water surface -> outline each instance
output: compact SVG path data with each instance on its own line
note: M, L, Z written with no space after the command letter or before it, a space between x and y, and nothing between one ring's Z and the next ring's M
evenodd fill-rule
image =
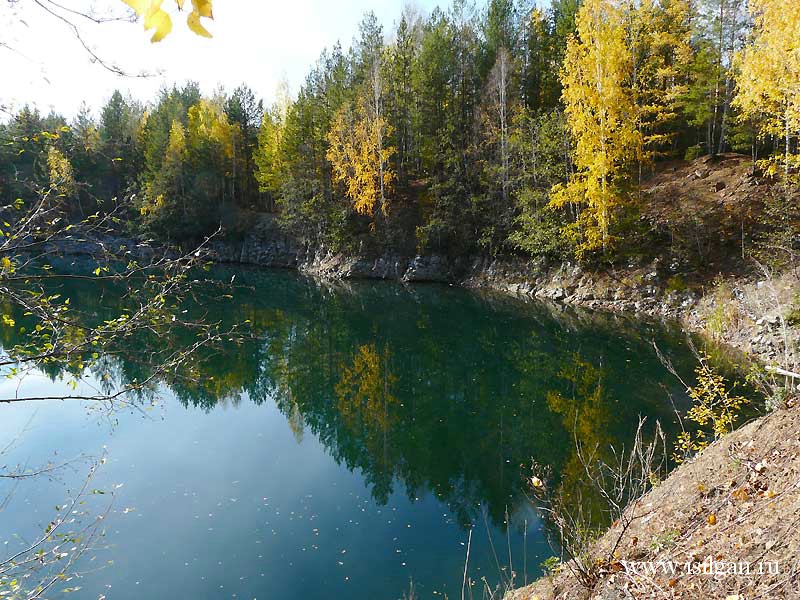
M108 453L91 487L107 491L120 484L106 519L106 535L83 560L79 591L69 597L126 599L153 598L398 599L413 581L418 598L460 598L467 540L472 530L469 575L493 585L512 576L519 585L541 573L540 563L553 554L544 523L527 498L525 481L531 459L550 467L561 486L580 486L582 472L575 451L575 439L588 446L629 443L641 415L672 423L670 395L680 398L680 388L655 357L653 340L686 371L689 355L677 330L605 315L591 315L549 305L496 298L449 287L362 283L325 287L290 273L231 270L218 273L240 286L231 298L189 307L189 313L231 324L250 321L256 337L200 355L184 378L169 382L156 405L112 413L75 401L1 406L0 444L17 439L3 460L8 464L26 464ZM0 537L9 553L37 535L53 517L53 508L86 479L80 462L56 478L35 478L18 484L0 516ZM98 284L71 282L59 289L76 306L94 315L113 314L120 297ZM57 369L48 375L25 379L21 389L55 395L66 389ZM142 376L148 365L108 362L116 380ZM7 380L0 391L3 397L14 396L19 383ZM143 340L143 347L176 340ZM15 342L11 332L3 331L5 345Z

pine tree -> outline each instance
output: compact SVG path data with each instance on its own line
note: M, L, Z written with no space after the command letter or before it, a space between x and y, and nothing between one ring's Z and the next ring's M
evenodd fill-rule
M119 91L116 89L101 111L100 126L100 134L102 153L106 163L102 174L105 179L103 189L105 193L112 197L120 196L123 190L132 184L140 165L136 155L136 142L131 122L134 118L134 111Z
M386 97L387 107L387 117L394 131L393 145L396 149L395 163L399 182L403 185L407 184L409 172L413 169L416 163L415 156L416 152L413 120L416 106L413 90L413 75L416 65L418 50L418 39L420 35L417 24L413 22L404 14L401 18L395 37L395 43L387 50L388 76Z
M555 40L547 16L537 8L533 8L528 11L527 17L523 19L522 34L521 96L525 107L532 110L551 108L557 105L560 93L560 86L558 80L558 64L556 60L554 44Z
M518 12L514 0L489 0L486 11L486 16L482 26L484 42L480 68L481 77L485 78L497 62L498 56L502 48L509 53L516 53L518 45Z
M236 138L237 144L233 147L234 154L232 162L233 171L231 181L234 188L232 192L235 201L241 206L249 206L255 204L257 187L254 177L255 166L253 157L256 149L259 129L264 113L263 102L257 99L254 92L244 84L234 90L230 96L225 99L224 110L229 122L237 126L240 134Z
M705 146L708 154L714 155L725 150L727 146L726 132L729 125L731 102L734 94L733 65L734 54L743 44L746 32L745 0L698 0L699 11L694 33L697 56L693 66L694 74L691 92L692 101L690 105L693 123L705 128Z
M240 141L241 133L237 125L229 122L220 101L201 100L189 109L186 136L187 155L193 170L192 197L193 208L199 220L198 225L201 231L211 227L221 215L228 219L232 210L233 191L230 183L233 178L235 166L235 150Z
M187 147L185 129L179 120L173 120L160 169L154 178L146 184L144 198L139 207L144 226L148 229L167 237L172 233L178 230L181 223L188 227L189 211L188 201L186 193Z
M477 153L480 157L481 183L485 191L486 203L479 206L482 218L483 233L479 242L494 252L507 237L513 222L512 184L510 140L513 114L517 111L517 95L512 83L515 78L515 65L507 48L501 47L496 55L496 62L487 79L479 113L481 133L482 138Z
M548 205L551 191L555 185L568 181L572 172L570 137L564 113L558 109L541 114L524 108L515 113L510 137L513 183L515 189L514 202L516 210L515 227L509 234L509 241L513 247L520 249L533 256L553 256L565 259L573 249L561 233L567 216L563 210L554 210Z

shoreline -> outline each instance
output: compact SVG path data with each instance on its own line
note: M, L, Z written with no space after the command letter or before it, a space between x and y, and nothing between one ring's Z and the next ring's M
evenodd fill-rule
M272 216L264 215L254 233L240 242L217 240L209 245L212 262L269 269L293 270L319 281L366 280L396 281L404 284L433 283L454 285L469 289L484 290L522 299L547 301L590 310L675 322L689 332L702 334L714 341L731 347L760 363L796 372L800 369L800 356L796 351L800 343L800 331L790 324L795 312L800 312L800 278L790 270L776 276L735 275L707 277L692 285L675 285L676 277L663 268L658 257L646 264L632 264L612 270L591 270L570 262L552 265L520 259L489 259L480 257L455 260L436 255L410 257L399 254L353 256L300 246L279 232ZM49 244L60 255L92 256L106 247L123 245L145 258L158 254L159 248L120 236L97 240L66 240Z
M215 242L212 246L215 262L294 270L318 280L372 280L395 281L405 284L424 283L443 283L471 289L482 289L520 298L552 301L563 305L677 322L688 331L705 334L713 340L730 346L762 363L794 371L800 364L799 356L785 349L795 348L800 337L788 321L796 300L794 290L800 290L800 280L790 272L775 276L737 275L707 277L692 286L674 284L680 279L663 268L658 258L646 264L633 264L613 270L590 270L570 262L552 265L519 259L490 259L478 257L453 260L439 255L411 256L392 254L353 256L297 246L284 235L264 236L264 228L241 242ZM275 224L267 229L275 234Z

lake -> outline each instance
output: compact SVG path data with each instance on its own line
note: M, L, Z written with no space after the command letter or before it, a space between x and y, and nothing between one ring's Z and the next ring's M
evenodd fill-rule
M663 368L652 347L654 340L682 372L691 373L692 359L680 330L630 319L481 294L448 286L358 282L325 286L291 273L219 268L219 279L236 278L233 295L186 308L190 313L229 324L249 322L253 335L201 354L183 377L163 383L160 396L116 411L75 400L3 405L0 433L4 464L32 468L49 462L71 461L65 470L17 482L0 480L0 539L8 556L42 533L60 505L85 482L89 461L106 456L87 489L97 490L79 510L105 514L103 533L77 563L81 577L54 586L48 597L59 597L65 587L73 598L316 599L396 600L408 593L412 581L417 598L460 598L467 549L474 597L482 597L483 577L491 588L513 576L519 586L541 574L541 563L556 552L548 542L548 527L527 496L531 459L551 468L556 482L567 489L582 485L575 439L586 447L630 444L641 414L674 430L672 399L683 399L681 385ZM78 281L65 283L58 291L88 315L112 314L121 300L111 287ZM23 380L4 380L0 396L70 393L62 373L56 369ZM181 340L143 339L143 365L108 359L113 381L129 380L147 368L146 347ZM87 373L78 390L102 384L99 373ZM13 332L3 331L3 344L14 344Z

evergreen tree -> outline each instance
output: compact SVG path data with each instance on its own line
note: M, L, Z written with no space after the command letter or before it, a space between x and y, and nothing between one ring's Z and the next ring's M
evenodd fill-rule
M699 16L695 21L695 35L698 56L693 65L694 74L690 108L691 122L704 129L702 143L707 153L713 155L724 151L728 146L726 134L730 125L730 110L735 90L733 76L733 57L744 41L746 33L745 0L699 0Z
M245 84L236 88L230 96L225 100L224 109L230 123L236 125L240 133L233 148L234 156L232 162L233 171L231 181L233 188L232 193L234 200L239 206L248 207L254 206L258 203L257 186L254 175L255 171L254 156L258 143L258 135L264 112L263 101L257 99L254 92Z
M418 167L417 155L418 151L415 143L414 120L416 105L413 84L413 75L416 68L419 40L421 33L417 24L410 22L405 13L401 18L396 32L394 45L387 50L387 68L388 74L386 101L387 118L394 132L392 143L396 150L395 163L399 181L403 185L407 185L410 171Z

